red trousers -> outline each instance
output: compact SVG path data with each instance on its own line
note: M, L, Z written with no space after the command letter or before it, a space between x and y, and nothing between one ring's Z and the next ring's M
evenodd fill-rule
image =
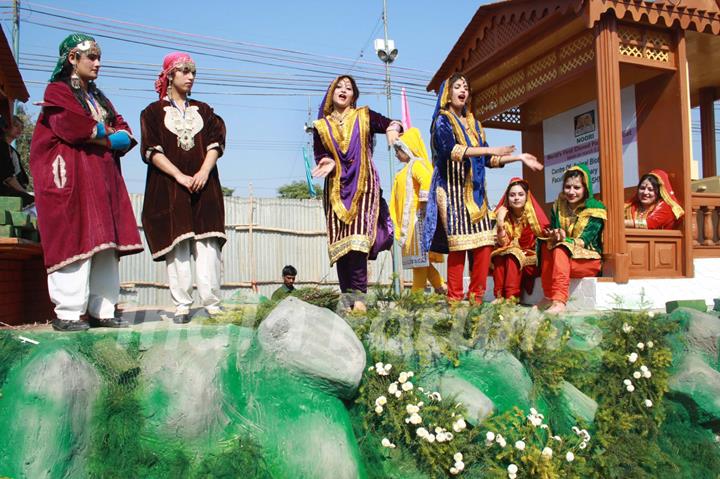
M560 247L549 250L546 243L542 244L542 270L541 275L543 288L545 297L553 301L559 301L567 304L569 294L570 278L579 278L596 276L601 271L601 261L598 259L572 259L567 249Z
M483 246L470 251L472 256L471 278L468 295L468 300L481 303L485 292L487 278L489 271L492 246ZM463 291L463 276L467 251L451 251L448 256L448 278L447 282L448 290L448 299L458 301L462 300L464 296Z
M493 277L494 281L494 296L497 298L504 298L508 299L520 297L522 285L527 281L534 281L537 269L534 265L528 266L521 268L517 258L509 254L505 255L497 256L492 259L494 267Z

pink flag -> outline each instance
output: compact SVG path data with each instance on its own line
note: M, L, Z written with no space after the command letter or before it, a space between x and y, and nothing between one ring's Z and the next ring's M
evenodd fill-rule
M403 87L401 91L401 101L402 121L405 132L410 128L412 128L408 104L407 96L405 87Z

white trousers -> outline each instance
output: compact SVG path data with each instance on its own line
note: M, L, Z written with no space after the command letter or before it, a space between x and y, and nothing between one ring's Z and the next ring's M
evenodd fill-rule
M221 252L217 238L206 238L199 240L190 239L178 243L166 256L166 262L171 296L176 309L176 314L188 314L193 301L193 283L191 263L191 258L195 257L195 279L202 306L210 313L218 312L220 306Z
M119 259L114 249L109 249L97 253L90 258L72 263L48 275L48 288L51 301L56 305L54 310L58 319L76 321L86 312L96 318L105 319L113 318L115 313L115 306L118 301L120 285L119 278Z

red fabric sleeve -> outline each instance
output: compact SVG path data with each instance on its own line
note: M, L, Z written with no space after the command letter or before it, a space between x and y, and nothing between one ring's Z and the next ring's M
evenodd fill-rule
M676 226L676 220L671 208L664 200L660 200L656 206L646 219L648 229L674 229Z
M71 91L69 86L61 82L53 82L48 85L45 92L43 110L44 115L52 132L63 141L69 144L81 144L91 138L97 123L88 112L83 109L78 100Z

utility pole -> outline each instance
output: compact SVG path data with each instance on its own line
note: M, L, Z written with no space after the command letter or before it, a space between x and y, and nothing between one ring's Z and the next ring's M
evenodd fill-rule
M376 41L376 50L379 57L385 64L385 81L387 104L387 114L388 118L392 118L392 99L391 86L390 65L395 59L397 55L397 51L394 47L394 42L388 39L388 25L387 0L383 0L383 14L384 34L383 49L378 49L378 41ZM401 290L401 281L400 276L402 272L401 254L399 244L393 239L392 255L393 271L393 289L397 295ZM390 176L390 181L391 185L394 180L395 170L395 165L392 145L388 145Z
M15 58L15 62L19 65L20 61L20 52L19 48L20 38L20 16L19 12L20 8L20 0L13 0L13 27L12 32L13 50L13 54ZM18 113L20 102L16 99L14 102L14 114Z

